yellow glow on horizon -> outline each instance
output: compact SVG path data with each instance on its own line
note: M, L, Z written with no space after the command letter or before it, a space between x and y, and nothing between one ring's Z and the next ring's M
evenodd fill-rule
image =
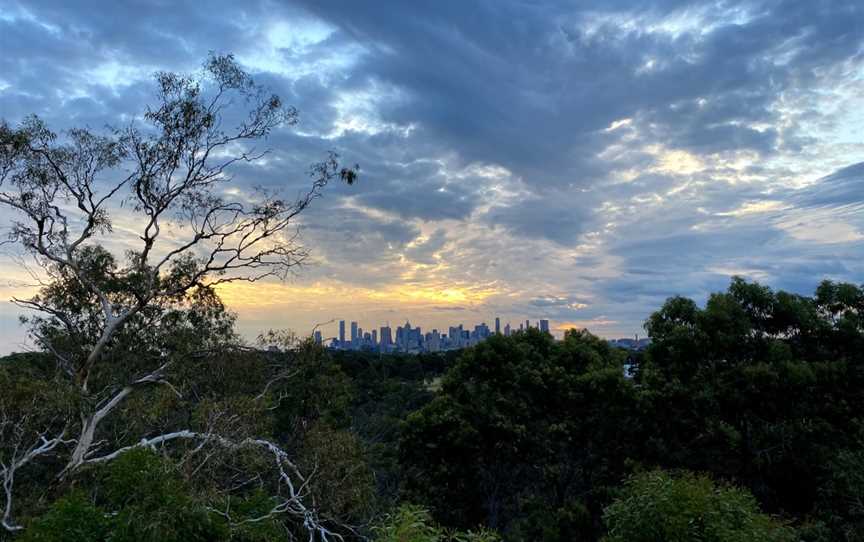
M501 292L493 288L479 287L465 287L451 286L445 287L425 286L412 286L406 287L397 286L374 292L371 297L379 299L393 299L403 302L411 302L445 304L479 304L489 297Z
M601 327L606 327L614 325L618 323L618 321L609 319L604 316L599 316L599 317L587 320L570 321L566 322L556 323L552 326L555 331L564 332L574 329L580 330L585 329L590 331L594 328Z
M450 285L444 286L408 284L391 284L377 288L353 287L337 283L329 284L320 282L302 285L267 282L256 283L236 282L217 286L216 291L227 306L235 310L272 308L283 306L311 306L378 305L384 302L418 306L434 304L439 305L473 305L481 303L491 296L503 293L500 289L490 286L466 286Z
M28 299L36 295L39 290L39 286L30 282L15 280L8 280L0 284L0 300L6 301L12 298L23 299Z

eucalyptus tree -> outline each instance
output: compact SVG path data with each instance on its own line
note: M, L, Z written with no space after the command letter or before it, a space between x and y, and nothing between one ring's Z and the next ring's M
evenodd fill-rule
M18 529L11 515L16 470L46 454L67 453L59 478L68 476L84 465L109 461L130 449L188 439L229 449L254 448L271 455L289 495L272 512L300 516L309 529L326 538L327 533L293 487L302 479L285 452L272 442L251 438L235 441L222 435L182 428L158 435L148 431L111 450L99 436L101 426L119 406L144 389L162 385L176 394L182 393L172 378L184 359L234 342L232 320L213 290L218 284L287 277L309 254L298 238L297 219L332 181L355 182L356 168L340 168L335 153L310 168L310 182L296 196L282 197L279 192L230 190L233 170L243 164L256 165L267 153L254 148L276 129L297 123L298 112L254 81L231 56L211 56L197 74L157 73L156 103L129 125L100 134L84 128L57 134L35 115L14 126L0 120L0 205L11 219L9 241L35 262L34 273L42 285L34 296L12 300L33 314L26 319L33 342L55 359L59 381L74 391L74 415L31 433L35 441L19 443L17 458L0 464L6 495L3 525L10 530ZM9 419L5 426L11 431L24 422ZM123 252L106 248L123 245Z

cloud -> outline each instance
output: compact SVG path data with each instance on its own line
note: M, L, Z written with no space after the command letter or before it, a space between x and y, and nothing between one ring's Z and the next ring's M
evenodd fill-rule
M170 6L99 2L84 10L68 1L0 2L0 116L14 122L35 111L55 127L121 125L137 117L154 94L148 77L156 70L196 70L209 51L233 52L257 78L300 109L301 122L295 129L274 131L266 145L274 150L262 164L235 167L231 189L242 195L259 185L293 194L308 184L307 167L335 149L347 163L360 163L362 177L356 186L333 185L302 218L303 239L313 250L314 262L295 279L293 293L323 297L363 291L350 310L370 318L389 318L403 310L443 327L448 312L489 320L489 312L515 321L546 316L562 321L588 323L609 334L631 335L666 296L678 293L704 298L736 272L805 294L823 277L852 281L862 273L864 147L858 130L864 119L864 5L853 0L826 3L777 0L730 2L667 0L607 2L381 2L360 4L343 0L260 2L175 3ZM314 303L293 317L287 300L267 317L313 321Z
M864 161L841 169L794 193L791 200L798 205L804 207L829 207L864 206Z
M419 238L409 245L403 252L404 256L412 261L423 264L432 264L436 263L436 256L442 249L447 242L446 231L442 229L437 229L428 237Z

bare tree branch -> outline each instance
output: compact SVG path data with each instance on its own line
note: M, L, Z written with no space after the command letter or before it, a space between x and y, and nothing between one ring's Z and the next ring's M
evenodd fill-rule
M268 514L235 522L227 511L223 511L210 507L209 510L226 518L233 528L244 524L265 521L274 517L286 514L299 519L310 536L309 540L314 542L316 535L324 542L332 540L344 540L341 535L330 530L323 524L316 511L304 504L303 497L308 494L308 485L309 479L303 476L296 464L291 461L288 455L281 447L266 439L248 438L237 441L212 433L202 433L189 430L182 430L143 439L135 444L120 448L110 453L85 460L89 464L109 462L134 449L147 448L155 451L170 442L177 440L194 440L201 441L199 447L208 444L213 444L230 451L246 448L254 448L271 453L280 480L288 493L271 508Z
M15 478L18 471L36 458L54 451L60 445L73 443L74 440L64 439L68 427L64 427L58 435L48 438L48 429L44 430L33 436L28 445L27 441L30 436L26 427L29 421L27 414L14 420L10 418L8 413L4 407L0 404L0 436L10 439L12 443L11 455L4 458L0 455L0 479L3 485L4 497L3 513L0 525L8 531L17 531L23 529L12 520Z

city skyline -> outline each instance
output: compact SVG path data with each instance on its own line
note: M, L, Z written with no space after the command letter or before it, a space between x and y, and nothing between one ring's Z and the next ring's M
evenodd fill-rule
M528 318L517 327L505 323L502 329L500 317L494 317L494 327L490 328L485 321L472 326L463 323L447 326L447 330L435 328L423 333L422 326L412 325L408 319L404 325L391 326L389 321L379 327L363 328L360 321L338 320L336 335L329 336L321 330L334 322L317 325L312 335L315 342L319 344L325 344L333 348L348 350L359 350L370 349L385 352L433 352L457 349L473 346L495 334L507 336L533 327L551 335L550 321L546 319L538 319L532 327Z

